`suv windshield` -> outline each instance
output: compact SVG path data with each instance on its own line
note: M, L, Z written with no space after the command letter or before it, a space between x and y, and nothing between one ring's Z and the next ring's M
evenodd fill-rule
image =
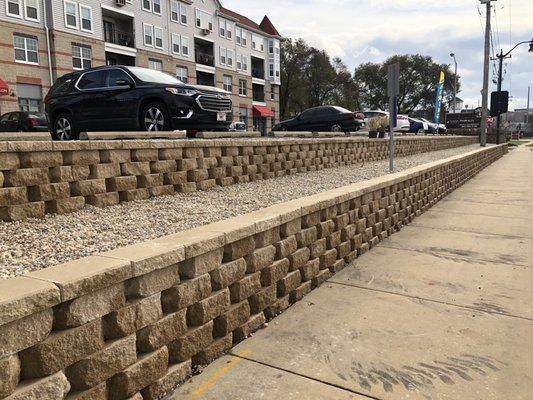
M138 67L129 67L128 70L136 76L140 80L144 82L156 83L161 84L178 85L183 84L183 82L169 74L159 71Z

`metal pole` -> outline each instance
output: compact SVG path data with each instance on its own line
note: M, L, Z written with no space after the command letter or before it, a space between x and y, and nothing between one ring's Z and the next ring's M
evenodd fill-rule
M397 124L392 120L396 117L396 112L392 112L393 110L397 110L397 96L393 96L392 103L390 107L389 118L389 172L392 173L394 172L394 153L395 149L394 138L394 128Z
M499 65L498 80L497 91L501 93L502 81L502 68L504 56L503 54L503 50L502 49L499 55L497 55L497 56L499 60ZM497 116L496 138L496 144L500 143L499 137L500 139L500 127L501 115L499 112Z
M488 97L489 75L490 42L491 16L491 6L490 1L486 1L486 25L485 34L484 57L483 89L482 92L482 113L481 122L480 145L485 148L487 139L486 134L487 125L488 109Z
M526 110L525 121L523 122L528 123L529 110L530 106L530 86L528 86L527 106Z

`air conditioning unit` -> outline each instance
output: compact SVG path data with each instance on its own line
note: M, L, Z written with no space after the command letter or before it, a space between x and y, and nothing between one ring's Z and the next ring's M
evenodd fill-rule
M203 28L201 32L202 32L202 34L206 36L210 34L211 32L211 30L207 28Z
M116 5L121 7L126 5L126 0L115 0L115 3Z

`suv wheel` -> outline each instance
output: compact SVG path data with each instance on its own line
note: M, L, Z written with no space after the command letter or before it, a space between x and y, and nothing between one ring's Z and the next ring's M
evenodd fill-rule
M75 130L72 118L69 114L61 114L57 116L54 122L53 129L54 135L56 139L64 141L67 140L73 140L78 139L78 132Z
M143 130L151 132L164 131L169 130L169 121L168 114L165 107L160 103L149 103L143 110L141 116L141 126Z
M338 124L333 124L331 128L331 132L342 132L342 127Z

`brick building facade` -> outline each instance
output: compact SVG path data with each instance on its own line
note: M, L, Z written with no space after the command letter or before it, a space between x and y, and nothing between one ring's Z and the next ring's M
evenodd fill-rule
M42 111L44 97L57 77L74 70L108 64L133 65L163 70L189 83L216 86L231 91L233 104L233 120L245 122L248 128L267 132L279 117L280 53L280 35L267 16L258 24L240 14L224 8L219 1L211 0L0 0L0 80L4 81L8 89L4 95L0 95L0 113L18 110Z

